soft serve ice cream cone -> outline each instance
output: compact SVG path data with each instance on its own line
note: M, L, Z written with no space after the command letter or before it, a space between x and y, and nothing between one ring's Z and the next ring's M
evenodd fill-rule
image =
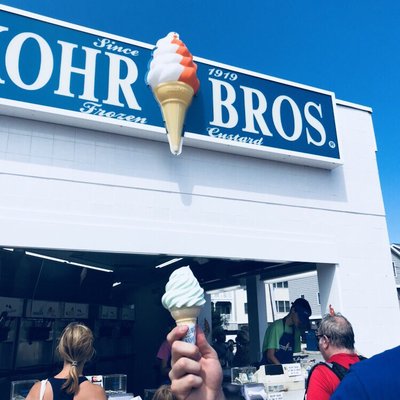
M195 329L198 316L205 302L204 294L204 290L200 287L199 283L193 274L189 266L185 266L173 271L165 288L165 293L162 297L162 303L165 308L169 310L177 325L187 325L189 329L183 341L191 343L195 343Z
M159 40L156 44L156 48L153 53L153 58L149 66L149 70L146 79L161 107L163 117L166 127L171 152L176 155L181 154L183 127L187 109L191 103L193 95L197 93L199 86L199 81L196 75L197 66L193 61L193 57L179 37L177 33L171 32L164 38Z

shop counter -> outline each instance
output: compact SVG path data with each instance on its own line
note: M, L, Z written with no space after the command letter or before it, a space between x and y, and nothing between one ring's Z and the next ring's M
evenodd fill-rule
M303 390L296 390L284 392L282 392L283 394L283 399L286 400L303 400L304 398L304 396L305 390L301 389Z
M295 390L291 391L281 392L270 393L267 398L267 400L303 400L304 398L304 390ZM244 400L244 397L239 393L226 392L224 389L226 400Z

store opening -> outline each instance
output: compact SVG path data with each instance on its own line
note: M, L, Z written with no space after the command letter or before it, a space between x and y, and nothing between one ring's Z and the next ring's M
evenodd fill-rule
M143 393L159 384L156 355L169 326L175 324L162 306L160 300L170 273L175 269L188 264L207 294L208 306L204 319L209 325L211 342L214 320L211 314L217 312L228 340L235 340L239 331L243 328L248 329L252 343L253 355L260 352L260 340L267 323L285 313L293 296L304 295L301 284L296 286L295 282L312 277L312 282L316 282L316 264L292 261L269 262L250 260L224 259L158 254L131 254L28 248L1 248L0 253L0 288L2 313L0 331L0 353L1 393L9 393L13 381L32 381L52 375L61 365L56 351L57 340L65 326L75 319L87 324L94 331L96 355L86 366L84 373L89 376L122 374L127 376L127 391L135 393ZM259 309L260 300L250 299L256 293L248 294L254 279L265 288L264 305ZM313 302L318 306L319 293L316 284ZM291 276L304 276L296 280L286 280ZM316 311L314 317L320 319L320 312ZM262 326L255 319L265 320ZM289 298L288 286L293 289Z

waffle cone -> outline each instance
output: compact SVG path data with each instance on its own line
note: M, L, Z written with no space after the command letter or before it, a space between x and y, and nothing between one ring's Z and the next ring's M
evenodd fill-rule
M170 312L172 316L176 322L177 325L185 325L196 324L197 318L202 308L201 306L194 306L192 307L191 307L175 309L170 310Z
M194 92L191 86L183 82L177 81L158 84L154 89L154 94L160 105L162 110L163 118L165 123L171 152L175 155L181 154L182 144L183 127L187 109L191 103Z

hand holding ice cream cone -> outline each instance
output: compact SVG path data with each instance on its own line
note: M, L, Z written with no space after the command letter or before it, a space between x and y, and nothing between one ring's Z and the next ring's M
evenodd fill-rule
M190 343L195 343L195 333L197 318L205 302L204 295L204 290L200 287L199 283L188 266L177 269L172 273L166 286L166 291L162 298L162 303L165 308L169 310L177 325L187 325L189 328L187 334L183 340Z
M153 58L150 64L148 73L146 79L160 105L166 127L171 152L178 156L181 152L182 144L183 126L187 110L192 101L192 97L196 94L199 88L199 81L196 75L197 66L193 61L193 57L179 37L177 33L171 32L164 38L159 40L153 53Z

